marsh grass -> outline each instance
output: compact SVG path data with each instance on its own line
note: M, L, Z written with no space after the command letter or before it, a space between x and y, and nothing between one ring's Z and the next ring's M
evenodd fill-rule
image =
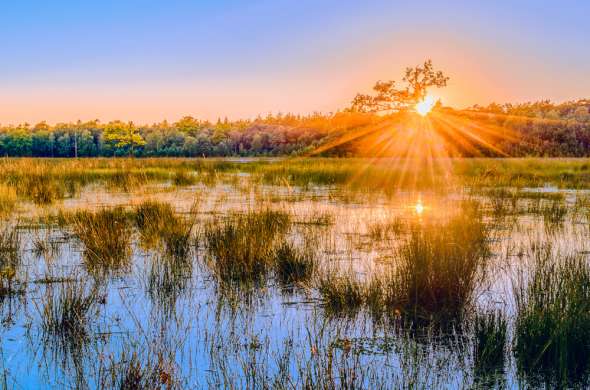
M275 255L275 273L279 281L284 285L305 282L310 280L314 272L317 268L317 262L316 257L310 248L300 248L291 243L285 241L278 246Z
M590 267L585 259L577 255L561 256L553 252L550 246L540 246L533 249L533 262L528 283L524 276L515 286L514 293L516 301L516 317L514 350L519 370L526 376L567 386L582 378L587 374L590 364L590 289Z
M154 248L159 242L161 236L161 232L168 229L168 227L177 221L173 208L170 204L150 200L146 200L134 208L134 222L140 234L140 238L143 245L147 248Z
M474 328L474 368L476 379L484 384L494 381L496 377L503 374L505 367L507 335L507 320L503 312L490 310L482 313L476 313L473 324Z
M551 227L559 226L563 223L568 212L568 207L562 201L558 200L553 200L552 202L546 203L541 206L540 212L543 217L546 226Z
M0 299L6 296L10 296L16 293L23 292L17 280L17 272L21 262L20 254L21 246L21 236L16 226L6 222L3 227L0 222Z
M63 198L66 192L65 188L62 183L55 181L41 173L35 176L31 175L26 176L24 181L18 183L16 188L23 196L32 200L35 204L42 205L52 204L55 200Z
M12 187L4 184L0 184L0 217L7 215L12 213L17 203L17 195L16 190Z
M40 229L37 228L34 235L32 239L32 251L34 255L38 258L43 257L46 261L50 261L54 259L59 255L60 251L60 244L57 240L52 237L50 228L45 228L41 234Z
M472 303L472 293L483 276L485 263L490 254L488 239L489 231L476 207L470 203L464 203L460 213L443 222L424 223L416 222L410 224L408 235L396 251L392 264L382 272L360 279L352 275L337 275L330 271L319 278L318 289L326 307L333 312L357 311L363 307L367 308L376 320L387 318L396 320L403 317L405 321L413 322L419 325L435 322L441 324L459 324L464 316L466 307Z
M175 382L173 367L166 363L162 357L152 358L145 360L140 358L138 353L134 352L130 354L124 352L121 357L120 361L116 362L106 369L106 374L104 381L105 388L114 388L122 390L175 389L181 388L179 384Z
M465 306L470 302L474 289L481 278L485 261L489 257L488 236L489 232L480 213L470 206L465 206L461 212L442 224L418 224L411 227L408 239L398 249L397 262L390 277L385 279L385 300L387 306L399 308L403 314L416 318L461 319Z
M305 225L315 226L322 227L326 227L334 225L335 221L335 218L333 214L328 212L320 212L320 213L308 216L302 220L297 223Z
M47 284L46 294L41 311L41 323L45 338L54 342L54 345L65 351L76 351L80 345L87 341L89 333L90 316L97 306L98 291L96 285L89 289L85 283L80 281L76 276L75 281L68 281L63 283L53 284Z
M11 223L0 223L0 264L14 264L18 262L19 258L19 252L21 245L21 238L17 226Z
M178 257L162 255L152 259L148 276L147 285L147 291L150 298L157 303L159 307L169 312L173 309L177 298L185 291L190 281L192 275L193 265L191 260L184 257Z
M203 235L206 245L209 260L208 262L217 277L221 280L227 282L254 281L261 281L267 274L274 262L276 246L280 243L290 226L290 215L281 211L263 210L261 211L250 211L244 214L234 214L221 221L217 220L211 221L205 226Z
M172 183L176 186L187 186L195 184L197 181L196 177L192 175L188 172L184 170L178 170L173 174L172 179Z
M331 270L319 277L317 282L318 290L323 302L323 306L326 312L330 315L340 316L345 315L349 316L356 315L367 301L366 284L357 277L350 274L338 274Z
M161 202L148 200L143 202L136 207L134 211L134 220L140 235L140 239L144 247L148 249L153 249L159 247L163 247L165 253L170 256L178 258L183 258L189 255L191 234L194 223L194 221L177 215L170 204Z
M65 217L72 227L74 234L84 244L84 255L87 266L91 271L99 271L118 270L127 265L127 261L131 253L130 243L132 232L129 222L128 214L121 206L111 208L104 208L95 212L84 210L79 210L72 214Z
M376 223L369 226L368 231L368 237L373 241L383 241L389 238L394 235L398 235L402 233L404 228L404 223L398 218L382 223Z

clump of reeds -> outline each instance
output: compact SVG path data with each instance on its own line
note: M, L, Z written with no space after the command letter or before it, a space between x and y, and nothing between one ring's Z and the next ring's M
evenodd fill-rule
M90 269L119 269L125 265L131 253L130 243L132 232L128 219L127 213L121 206L111 208L106 208L93 212L85 210L81 210L65 217L72 226L75 236L83 243L86 262Z
M562 385L566 385L588 371L590 364L590 293L590 267L585 259L577 255L560 256L553 253L549 246L534 248L534 263L528 283L522 282L515 287L516 308L517 312L516 317L514 350L520 371L533 376L549 377Z
M64 342L69 343L85 339L88 334L88 327L89 317L97 302L97 290L94 288L89 291L83 282L68 282L61 283L56 294L54 287L49 285L46 298L42 310L42 327L44 332L48 335L52 335L56 336Z
M362 280L349 275L335 276L331 275L320 277L318 289L327 306L333 311L347 310L350 308L367 307L375 317L387 316L392 318L403 316L412 321L423 321L458 322L462 317L478 281L482 275L484 262L489 255L488 240L488 229L476 209L466 204L463 212L443 223L417 224L410 226L409 236L396 253L394 263L389 269Z
M330 226L334 224L334 215L328 212L321 212L321 213L308 216L308 217L300 223L313 226Z
M155 257L151 263L147 283L147 291L151 299L158 303L164 310L172 309L177 298L185 289L191 277L193 266L192 262L187 260L186 258L164 255Z
M60 250L59 242L53 239L52 238L50 229L45 229L42 236L37 229L32 240L32 250L36 257L43 257L47 260L51 260L55 258L58 254Z
M113 387L122 390L155 389L172 389L179 388L179 384L175 382L173 375L173 368L163 362L165 361L160 357L154 362L148 359L146 362L142 362L135 351L129 358L124 353L119 363L110 367L111 373L114 379Z
M17 227L9 223L4 224L0 225L0 264L12 264L18 262L20 243L20 235Z
M192 228L192 223L176 215L170 204L156 201L144 201L135 208L134 217L135 223L139 231L141 240L145 247L150 248L155 248L158 244L162 244L167 254L176 257L186 257L190 248L190 236Z
M36 204L43 205L52 203L56 200L64 197L65 191L62 185L57 181L43 174L36 175L26 175L21 182L17 185L17 189Z
M184 170L176 170L173 175L172 178L172 183L176 186L185 186L192 185L196 183L196 178L188 172Z
M461 213L442 224L417 224L410 228L409 238L401 246L397 254L397 263L390 276L385 279L385 298L387 306L399 308L403 313L416 317L427 318L431 317L460 318L466 305L470 300L484 262L489 255L488 240L488 230L479 213L472 208L464 208Z
M366 287L364 283L352 275L339 275L332 271L328 271L325 275L321 276L318 280L318 289L324 303L324 307L328 313L337 314L353 314L359 311L366 301Z
M136 169L133 170L127 167L124 167L108 172L108 175L103 175L106 186L111 188L118 189L126 192L134 188L147 183L149 179L145 171Z
M395 219L382 223L378 223L370 225L368 230L368 234L370 239L377 242L382 241L386 239L392 235L400 234L403 230L404 225L400 219Z
M305 281L310 279L316 267L316 260L314 255L309 248L302 249L288 242L283 242L277 248L275 256L275 272L278 279L281 283L286 284L295 283Z
M487 311L482 313L477 313L474 320L474 362L475 372L477 377L489 377L502 372L505 365L507 330L507 321L504 315L501 311Z
M136 207L134 211L134 220L140 235L143 244L148 248L154 247L158 242L160 238L160 233L167 228L167 226L176 222L175 214L173 209L170 204L161 202L148 200L143 202Z
M275 248L277 244L289 228L290 222L289 214L280 211L265 210L261 211L251 211L244 214L234 214L221 221L213 221L205 226L204 237L209 257L209 263L217 276L224 281L248 281L259 280L267 274L275 259Z

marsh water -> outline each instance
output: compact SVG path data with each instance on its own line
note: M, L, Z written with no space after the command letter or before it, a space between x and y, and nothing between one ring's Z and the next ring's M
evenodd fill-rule
M20 237L18 276L21 292L3 297L0 303L2 333L0 355L1 383L7 388L100 388L121 387L121 377L131 366L157 376L162 388L306 388L322 382L337 388L349 384L364 388L420 388L527 387L527 378L519 374L511 348L511 332L508 339L504 369L489 382L481 383L473 369L472 338L470 326L436 327L391 326L376 321L366 309L347 315L336 315L327 308L313 283L285 284L271 277L254 286L229 288L221 285L207 265L207 247L199 237L206 222L234 213L269 207L287 212L292 217L288 240L311 248L322 270L336 271L362 279L379 272L393 260L402 235L393 226L404 221L427 222L443 219L456 212L465 199L478 200L492 231L489 236L491 255L474 294L474 311L486 307L504 311L510 319L514 312L513 288L526 269L531 245L550 242L555 252L589 254L587 212L580 200L587 196L584 192L557 190L568 212L560 221L550 221L529 204L554 202L543 196L518 199L516 206L502 198L501 202L484 192L461 188L450 191L358 191L327 185L294 186L252 183L247 173L236 173L214 183L175 186L168 182L150 183L128 191L108 189L100 185L87 185L73 196L42 207L22 200L6 224L17 226ZM85 267L83 246L68 227L48 222L44 216L55 214L57 210L98 209L120 205L130 209L147 199L170 203L177 213L193 221L189 268L170 274L161 267L159 247L146 249L134 233L130 267L99 279ZM95 288L98 299L92 303L84 335L76 339L64 339L47 332L44 327L45 303L69 288L82 295ZM521 189L520 192L543 193L544 189Z

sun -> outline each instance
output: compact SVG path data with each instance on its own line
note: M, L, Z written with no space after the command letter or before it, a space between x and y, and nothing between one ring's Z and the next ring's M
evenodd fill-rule
M427 95L422 101L418 102L415 106L415 110L418 114L422 116L426 116L432 109L436 103L435 99L430 95Z

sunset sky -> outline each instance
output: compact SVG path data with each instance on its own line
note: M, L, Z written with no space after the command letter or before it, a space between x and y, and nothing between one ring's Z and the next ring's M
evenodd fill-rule
M433 93L447 105L462 107L480 103L550 99L556 101L590 97L590 1L503 1L485 2L461 1L429 2L315 0L229 1L125 1L23 0L0 2L0 124L45 120L49 122L100 119L104 121L122 119L144 123L167 119L173 121L184 115L214 120L218 117L247 118L270 112L329 112L347 106L356 92L368 92L377 79L399 79L404 67L418 64L428 57L451 77L448 88Z

